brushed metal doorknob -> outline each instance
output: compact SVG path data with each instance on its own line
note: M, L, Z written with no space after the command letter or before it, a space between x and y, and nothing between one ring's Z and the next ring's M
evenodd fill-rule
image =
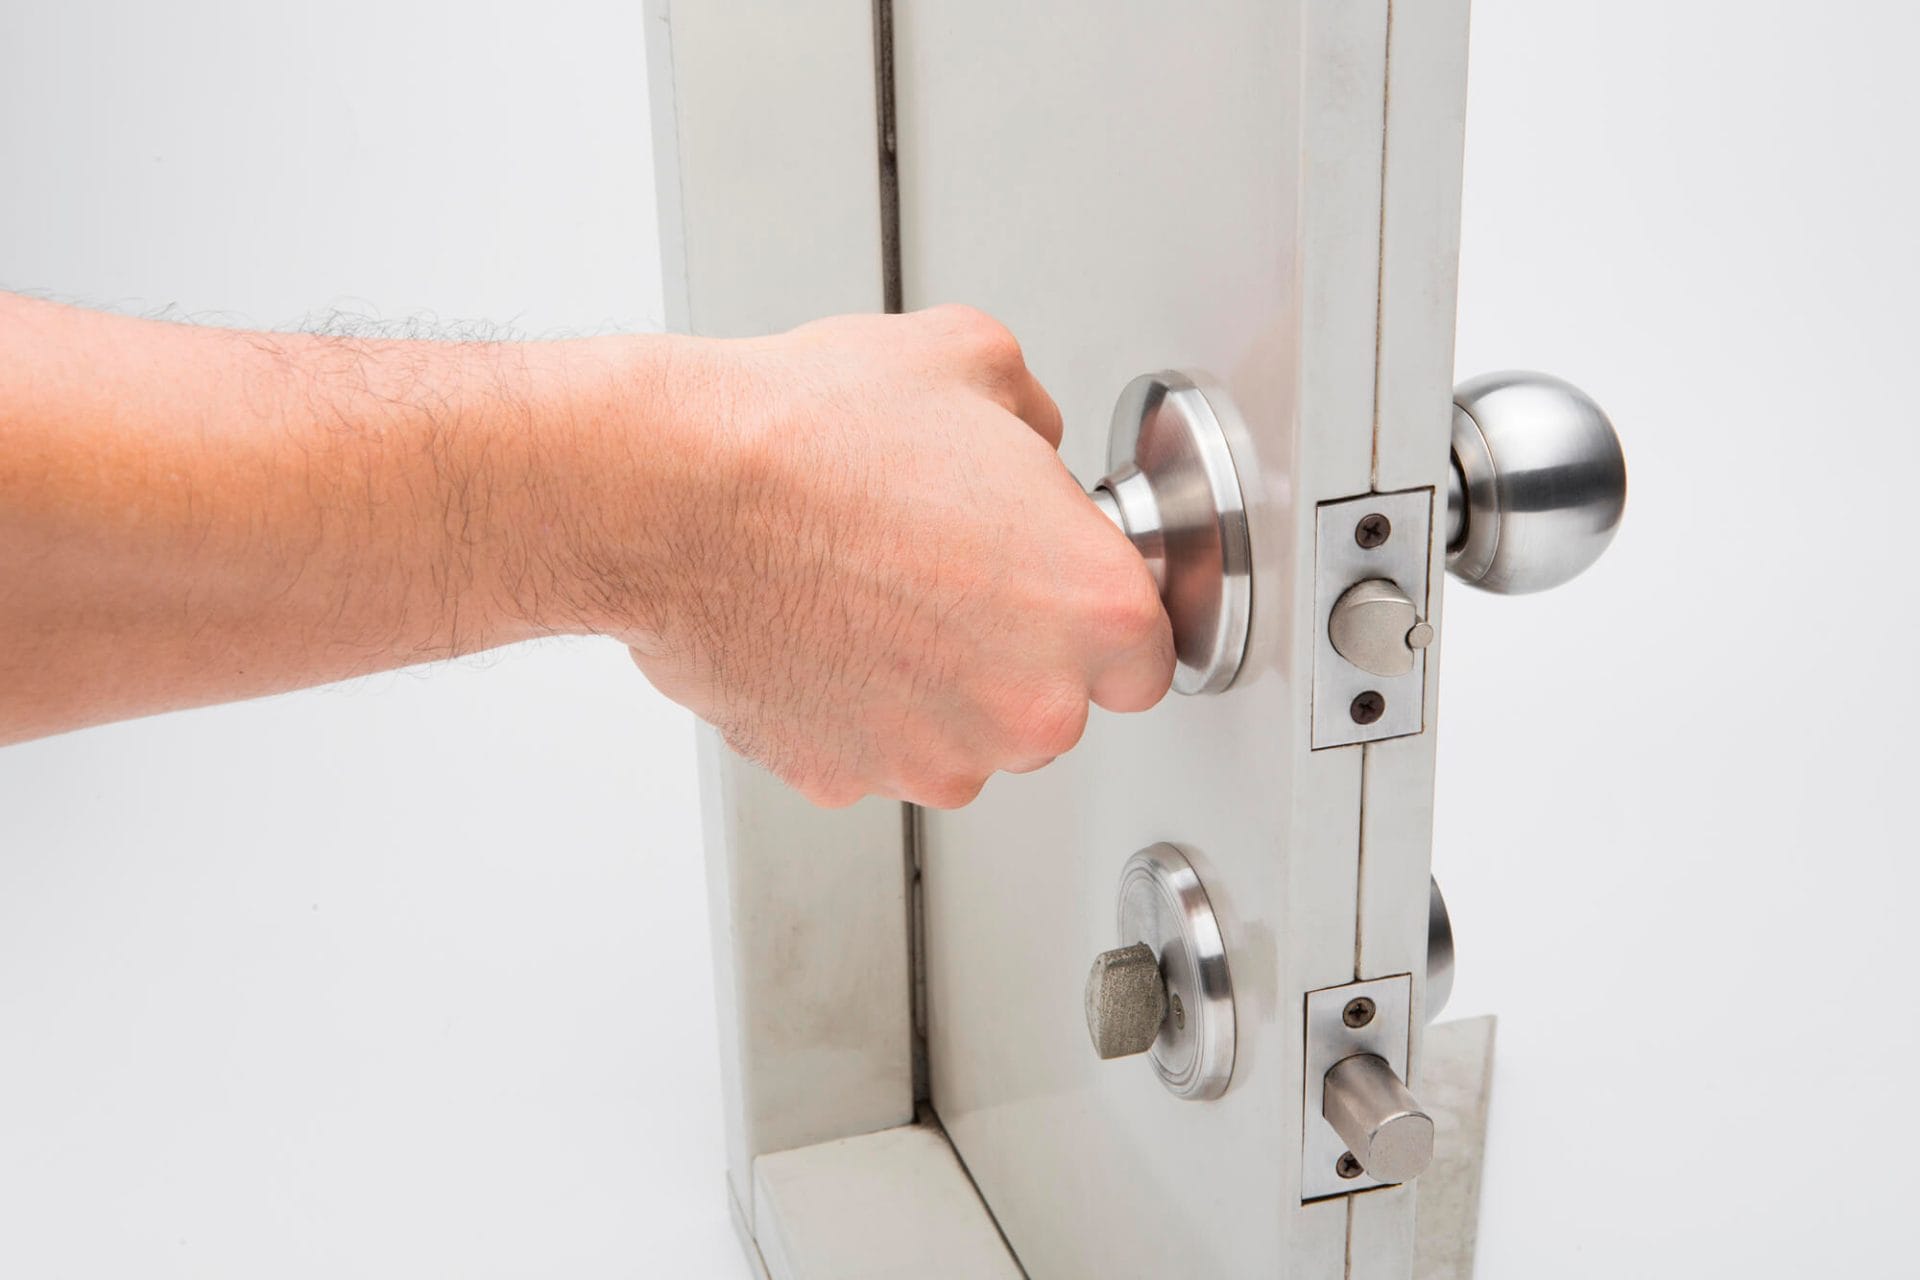
M1560 585L1589 567L1611 543L1623 514L1628 480L1620 441L1607 415L1591 397L1563 380L1539 372L1511 371L1473 377L1455 387L1447 519L1447 569L1466 583L1502 594L1524 594Z
M1177 661L1173 690L1187 694L1219 692L1234 682L1245 651L1251 608L1251 558L1245 503L1221 414L1229 412L1224 394L1210 397L1190 374L1164 370L1136 378L1122 391L1111 418L1107 476L1088 495L1128 538L1147 562L1172 625Z
M1434 1123L1383 1058L1372 1054L1356 1054L1338 1061L1325 1077L1322 1112L1363 1170L1382 1182L1399 1183L1413 1179L1427 1168L1433 1153Z

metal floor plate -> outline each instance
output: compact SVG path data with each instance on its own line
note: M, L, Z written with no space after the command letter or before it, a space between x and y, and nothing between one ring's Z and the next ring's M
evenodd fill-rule
M1436 1123L1434 1162L1417 1183L1414 1280L1469 1280L1473 1274L1481 1179L1484 1157L1496 1018L1484 1016L1433 1025L1425 1031L1420 1096Z

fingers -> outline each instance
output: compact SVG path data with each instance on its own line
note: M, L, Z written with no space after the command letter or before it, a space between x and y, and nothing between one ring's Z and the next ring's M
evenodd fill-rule
M1103 708L1117 712L1142 712L1158 704L1170 688L1177 660L1170 622L1144 563L1132 556L1132 565L1122 565L1099 605L1099 634L1105 643L1092 657L1090 699Z
M1170 625L1146 569L1130 549L1102 577L1111 584L1107 596L1095 606L1100 619L1090 632L1093 652L1088 663L1091 701L1107 709L1125 712L1146 710L1157 704L1170 688L1175 666L1175 649ZM1007 328L982 312L963 306L943 306L924 313L931 322L943 327L976 365L980 386L998 403L1015 414L1057 450L1063 429L1062 411L1026 365L1018 342ZM1113 530L1107 529L1106 542L1110 544Z
M724 512L693 511L725 553L701 564L739 607L716 624L709 609L635 656L660 690L714 723L731 746L822 806L842 806L876 793L944 809L970 803L994 772L1030 773L1075 748L1093 705L1124 712L1150 709L1167 693L1174 671L1174 638L1145 562L1086 497L1057 456L1063 416L1004 325L969 307L943 307L913 315L824 320L804 335L739 349L757 396L755 426L777 426L792 448L754 457L782 520L736 521ZM769 563L809 565L807 582L763 570ZM849 474L882 476L888 483L848 485ZM956 471L979 481L971 487L951 483ZM976 500L989 483L999 501Z
M1103 670L1095 680L1089 695L1094 703L1110 711L1125 713L1146 711L1157 705L1170 690L1175 668L1175 658L1171 630L1163 618L1160 636L1148 644L1125 655Z

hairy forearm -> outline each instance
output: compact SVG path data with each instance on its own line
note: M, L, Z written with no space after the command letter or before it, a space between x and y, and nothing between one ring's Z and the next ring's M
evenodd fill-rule
M938 805L964 804L994 770L1029 771L1073 746L1094 702L1114 710L1141 710L1166 692L1174 666L1173 638L1146 565L1057 459L1062 417L1003 326L962 306L900 316L838 317L748 341L646 336L528 344L387 342L230 332L116 318L0 295L0 743L151 712L275 692L555 633L605 634L627 645L655 687L712 723L734 747L825 804L877 793Z
M579 464L618 430L630 448L659 450L664 474L681 439L664 374L674 366L675 339L610 339L532 344L395 342L236 332L132 320L0 295L0 742L128 716L263 694L479 650L542 634L596 629L592 595L574 574L593 476Z

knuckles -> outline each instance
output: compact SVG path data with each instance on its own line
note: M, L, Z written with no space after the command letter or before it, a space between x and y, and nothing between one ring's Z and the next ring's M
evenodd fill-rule
M868 789L841 779L809 779L792 783L809 802L819 808L837 810L850 807L868 794Z
M935 776L907 789L907 798L914 803L935 809L958 809L972 802L984 787L988 775L968 772Z
M1111 573L1098 575L1092 585L1096 595L1090 606L1097 633L1106 640L1110 648L1122 650L1137 648L1152 642L1169 623L1151 576L1136 557L1116 563Z
M1012 716L1006 729L1012 756L1016 759L1051 758L1064 754L1077 745L1084 733L1088 718L1088 702L1084 691L1060 689L1036 697Z
M965 347L975 362L996 375L1016 373L1025 367L1024 354L1018 339L1004 324L979 309L963 304L944 304L930 309L925 314L936 322L945 335Z

